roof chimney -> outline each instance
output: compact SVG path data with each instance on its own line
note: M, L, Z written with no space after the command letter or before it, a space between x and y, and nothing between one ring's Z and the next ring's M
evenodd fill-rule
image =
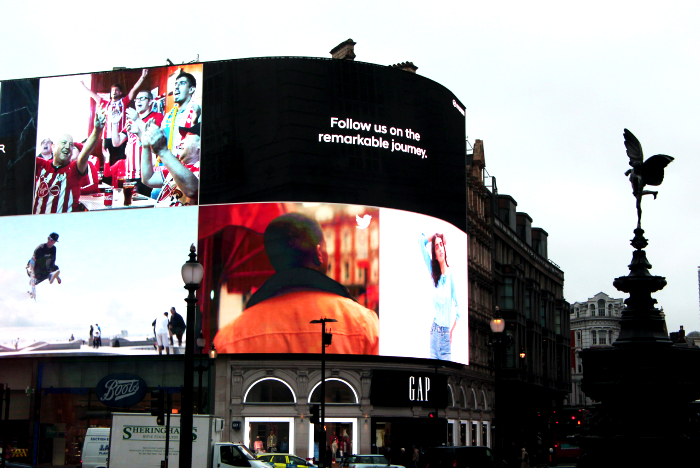
M352 39L348 39L341 43L332 49L330 53L333 59L354 60L356 56L354 52L354 47L356 43Z
M411 62L403 62L396 64L392 65L393 68L397 68L406 71L413 73L417 73L415 72L419 68L416 66Z

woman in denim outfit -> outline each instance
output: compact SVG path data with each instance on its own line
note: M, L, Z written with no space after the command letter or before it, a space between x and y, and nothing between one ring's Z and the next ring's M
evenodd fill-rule
M433 283L435 288L433 294L433 305L434 315L430 333L430 359L451 360L451 350L452 334L459 318L459 311L455 285L453 277L448 268L445 238L443 234L437 233L428 238L422 233L420 239L420 247L423 258L431 274ZM431 250L428 251L427 243L431 243Z

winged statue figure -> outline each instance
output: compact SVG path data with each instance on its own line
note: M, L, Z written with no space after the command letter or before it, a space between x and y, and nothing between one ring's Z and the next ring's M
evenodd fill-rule
M631 168L625 172L631 183L636 201L638 220L637 228L641 230L641 217L642 213L641 204L643 196L651 194L656 199L658 192L654 191L644 190L646 185L658 186L662 183L664 176L664 169L674 158L667 155L659 154L649 157L645 162L641 145L639 141L628 129L624 129L624 141Z

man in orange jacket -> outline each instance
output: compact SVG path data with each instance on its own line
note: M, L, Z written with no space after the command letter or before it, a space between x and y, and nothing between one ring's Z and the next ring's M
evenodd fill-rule
M325 240L320 226L315 220L298 213L287 213L271 221L264 233L265 250L276 273L251 297L243 313L219 331L214 341L216 348L222 353L321 353L321 339L318 325L310 324L311 320L323 318L333 318L338 321L332 325L333 341L327 352L338 354L378 354L378 318L376 313L358 304L341 284L326 276L328 257Z

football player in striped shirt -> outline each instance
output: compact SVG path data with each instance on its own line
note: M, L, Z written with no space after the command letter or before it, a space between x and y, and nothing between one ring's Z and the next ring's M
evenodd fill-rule
M76 160L71 161L74 145L72 135L63 134L53 146L53 158L48 161L37 157L35 164L35 183L33 209L33 214L59 213L77 211L80 196L81 180L86 174L88 169L88 159L106 122L104 107L100 106L96 109L93 131L83 146L82 150Z

